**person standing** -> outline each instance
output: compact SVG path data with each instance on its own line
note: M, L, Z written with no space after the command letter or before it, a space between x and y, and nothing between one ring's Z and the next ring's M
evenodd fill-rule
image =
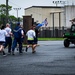
M7 35L7 33L5 29L5 26L2 26L0 30L0 52L3 52L3 56L7 56L6 55L4 51L5 39L5 38Z
M22 53L22 40L21 42L22 39L21 38L23 37L24 33L21 27L19 22L18 21L17 25L13 31L14 38L12 46L12 55L14 55L14 51L17 45L18 42L19 45L19 53Z
M8 45L8 54L11 54L11 50L12 42L12 36L11 38L12 34L12 31L10 27L10 24L8 23L7 22L6 27L5 29L8 35L6 37L5 47L4 47L5 49Z
M21 39L22 44L22 48L23 48L23 44L26 33L26 32L23 27L23 24L20 25L24 33L24 34ZM18 44L16 49L17 49L18 52L19 48L19 46ZM24 51L24 49L21 50Z
M30 30L28 30L26 34L27 38L27 43L28 45L26 47L26 53L27 51L30 46L31 44L32 46L32 53L33 53L37 52L35 51L36 45L34 42L34 39L36 36L34 29L34 28L35 27L31 26Z
M34 39L35 44L38 44L38 38L39 30L34 24L35 28L34 30L35 30L36 37Z

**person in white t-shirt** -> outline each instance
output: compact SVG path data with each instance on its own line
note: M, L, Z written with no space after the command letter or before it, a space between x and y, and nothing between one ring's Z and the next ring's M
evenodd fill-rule
M26 47L26 53L27 51L30 46L31 44L32 46L32 53L35 53L35 49L36 45L34 42L34 39L36 36L34 29L33 25L32 27L31 25L30 31L29 29L26 34L27 38L27 41L28 45Z
M7 37L7 32L5 30L5 26L2 26L0 30L0 52L3 52L3 56L5 56L6 55L3 49L4 49L5 39L6 35Z
M8 45L8 54L11 54L11 50L12 42L12 36L11 38L12 34L12 31L10 27L10 24L8 22L6 25L5 31L6 29L7 35L5 39L6 39L5 45L5 49Z

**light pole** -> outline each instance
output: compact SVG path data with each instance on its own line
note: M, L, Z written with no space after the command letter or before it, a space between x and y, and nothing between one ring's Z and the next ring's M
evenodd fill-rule
M66 1L63 1L59 0L57 1L53 1L52 3L56 4L57 7L58 5L59 4L63 4L64 6Z
M18 11L22 9L20 8L12 8L17 11L17 20L18 18Z
M12 8L17 11L17 19L19 23L18 12L20 9L21 11L21 8Z

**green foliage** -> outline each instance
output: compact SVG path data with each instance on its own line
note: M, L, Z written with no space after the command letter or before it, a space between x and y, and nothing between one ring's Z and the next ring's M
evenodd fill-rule
M0 24L5 24L6 22L6 5L5 4L1 4L0 7ZM12 10L12 6L8 6L8 11Z
M5 25L6 23L6 5L5 4L1 4L0 7L0 25L3 24ZM8 18L9 24L11 22L12 24L12 28L16 27L15 26L15 22L20 21L22 21L22 18L19 17L18 20L14 15L10 15L9 12L11 9L12 11L12 6L9 6L8 4Z
M1 4L0 7L0 12L2 13L4 10L6 13L6 5L5 4ZM12 10L12 6L8 6L8 11Z
M11 21L17 21L17 18L15 16L11 15L8 17L13 20Z

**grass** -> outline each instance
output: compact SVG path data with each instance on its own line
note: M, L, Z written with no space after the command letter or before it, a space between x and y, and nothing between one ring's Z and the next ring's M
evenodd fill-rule
M53 41L60 40L64 40L64 38L38 38L39 41Z

